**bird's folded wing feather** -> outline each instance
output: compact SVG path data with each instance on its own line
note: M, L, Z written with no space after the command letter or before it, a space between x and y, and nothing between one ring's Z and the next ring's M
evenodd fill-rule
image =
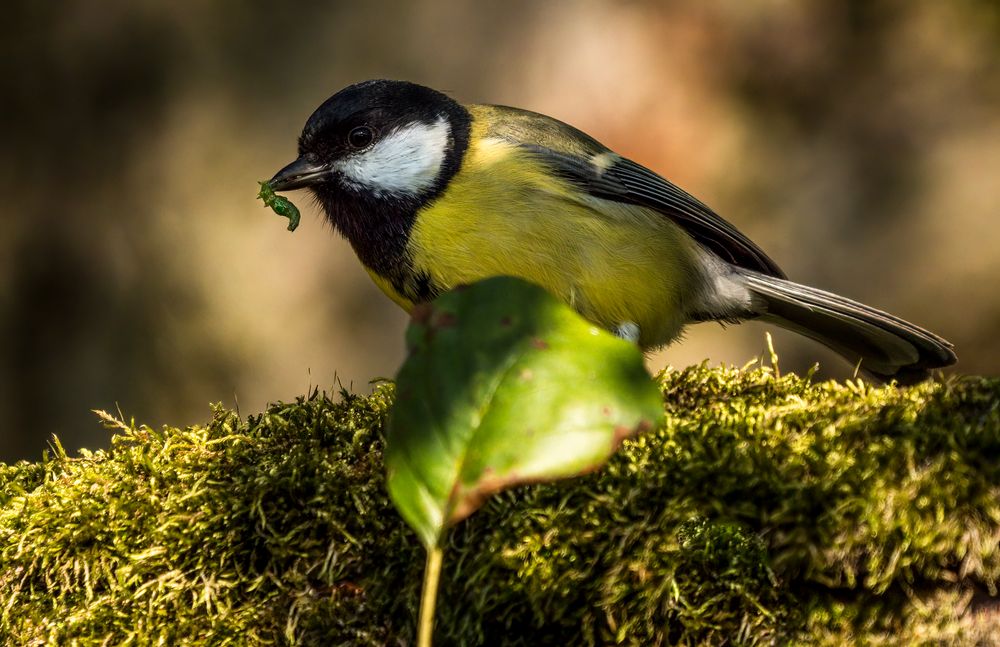
M571 182L591 195L604 199L647 207L664 215L681 227L699 243L725 260L737 266L779 278L785 278L784 271L757 246L737 229L695 198L675 185L639 164L606 150L586 157L537 145L517 142L535 155L555 173Z

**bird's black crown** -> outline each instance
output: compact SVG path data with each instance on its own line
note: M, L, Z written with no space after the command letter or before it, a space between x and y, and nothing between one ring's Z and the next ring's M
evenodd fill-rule
M445 94L411 82L388 80L370 80L349 86L337 92L317 108L309 118L299 139L299 154L312 154L322 158L347 153L347 138L352 129L363 126L373 127L377 136L412 123L432 123L442 116L448 120L452 131L451 151L457 153L459 162L468 140L469 116L464 108Z

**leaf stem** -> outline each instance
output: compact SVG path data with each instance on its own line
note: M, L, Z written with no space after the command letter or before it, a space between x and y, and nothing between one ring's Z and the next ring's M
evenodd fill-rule
M442 563L443 551L439 545L427 549L427 554L421 599L418 630L418 647L431 647L435 607Z

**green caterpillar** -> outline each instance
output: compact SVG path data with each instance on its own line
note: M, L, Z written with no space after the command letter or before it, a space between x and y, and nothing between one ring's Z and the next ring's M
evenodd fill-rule
M257 198L263 201L265 206L271 208L276 214L289 218L288 231L293 231L298 227L300 219L300 213L296 206L288 199L275 193L269 183L264 181L259 181L260 189Z

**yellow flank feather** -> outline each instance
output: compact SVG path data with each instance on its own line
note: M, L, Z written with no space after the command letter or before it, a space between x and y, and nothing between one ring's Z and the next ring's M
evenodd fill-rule
M389 298L407 312L411 311L415 304L395 290L390 280L378 274L369 267L362 265L375 283Z
M491 108L472 105L473 127L470 145L461 168L442 195L419 212L408 244L415 272L425 272L444 289L496 275L513 275L535 282L566 301L591 321L611 330L626 322L637 323L641 331L640 344L646 348L667 343L677 336L686 320L692 297L688 286L696 285L696 245L672 221L648 209L590 197L548 172L526 149L487 134L483 114ZM385 280L373 275L382 290L407 310L412 305L397 294Z

